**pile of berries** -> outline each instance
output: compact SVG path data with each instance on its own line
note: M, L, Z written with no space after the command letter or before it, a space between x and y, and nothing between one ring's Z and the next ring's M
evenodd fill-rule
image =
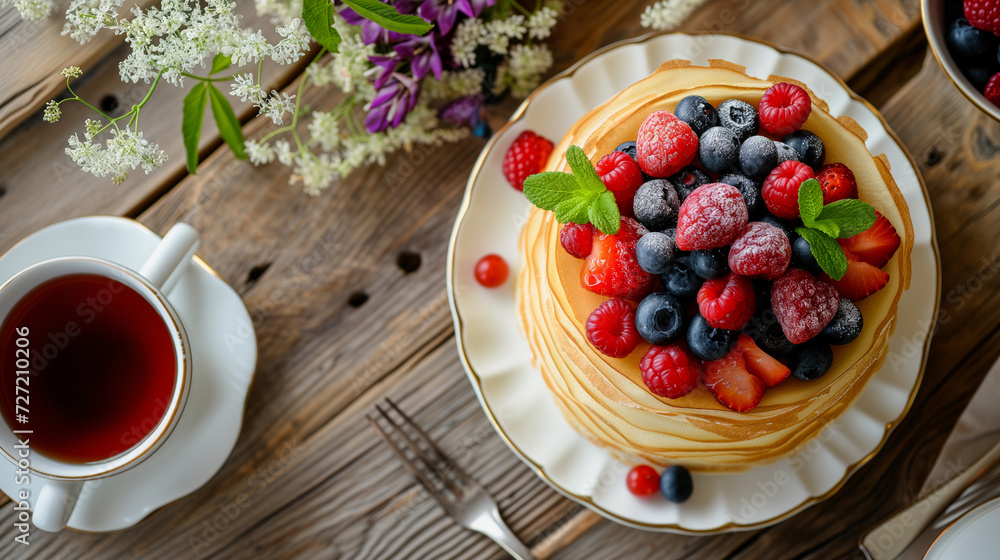
M641 376L652 394L677 399L703 383L723 405L740 412L754 409L767 389L792 376L805 381L821 377L833 364L832 346L851 343L861 332L864 318L855 303L884 287L890 277L882 270L901 242L889 220L878 214L875 226L858 235L838 240L848 260L847 273L836 282L821 271L807 241L794 232L800 222L797 192L804 179L818 179L825 203L859 196L855 176L843 163L825 163L824 141L802 127L812 110L809 94L796 84L778 83L767 90L756 107L738 98L724 101L716 108L700 96L685 97L673 112L656 111L640 125L636 141L625 143L599 160L595 169L618 202L622 218L618 234L607 235L588 224L565 224L559 238L567 253L583 260L580 280L586 289L609 298L593 311L586 324L587 338L596 349L611 357L626 357L644 341L650 345L640 361Z
M1000 0L953 0L944 3L946 27L946 43L950 53L964 75L976 90L983 92L985 97L995 105L1000 106Z

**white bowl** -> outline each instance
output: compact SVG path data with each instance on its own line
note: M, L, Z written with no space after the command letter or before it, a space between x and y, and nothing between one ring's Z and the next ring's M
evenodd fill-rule
M939 64L944 70L952 84L961 91L964 96L980 109L994 119L1000 122L1000 108L986 99L982 92L977 90L962 73L956 62L952 57L946 44L947 24L944 17L944 5L947 0L921 0L922 19L925 31L931 50Z

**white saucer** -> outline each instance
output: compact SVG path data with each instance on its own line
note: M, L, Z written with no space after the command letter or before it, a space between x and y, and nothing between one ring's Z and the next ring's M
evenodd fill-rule
M193 492L207 482L221 468L235 444L240 430L246 398L256 365L256 341L251 318L239 295L200 259L194 258L171 292L170 299L185 326L191 345L194 377L190 395L178 425L159 450L139 465L119 475L86 483L68 524L69 528L90 532L114 531L133 526L155 510ZM141 224L127 218L98 216L70 220L47 227L27 237L0 258L0 285L24 267L49 258L75 255L103 258L137 270L162 238ZM0 490L12 498L22 489L30 492L29 505L32 509L40 487L35 476L29 485L16 486L14 468L9 461L0 461Z
M995 499L981 505L970 511L957 520L938 537L925 555L924 560L946 560L950 559L973 560L992 560L997 558L997 550L1000 545L1000 533L996 530L1000 524L1000 499Z

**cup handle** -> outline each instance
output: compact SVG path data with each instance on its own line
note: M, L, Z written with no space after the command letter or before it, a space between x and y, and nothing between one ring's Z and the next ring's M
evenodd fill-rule
M170 229L139 270L139 274L145 278L164 293L168 294L180 276L182 271L199 246L200 240L198 232L188 224L179 222Z
M32 520L36 528L47 532L57 532L65 527L72 513L83 485L82 481L47 480L41 489L35 504Z

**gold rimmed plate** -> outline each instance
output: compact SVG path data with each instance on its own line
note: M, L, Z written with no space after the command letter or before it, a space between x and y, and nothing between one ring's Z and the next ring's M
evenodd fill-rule
M593 54L537 89L487 144L474 167L452 235L448 266L448 287L460 357L479 400L501 437L534 472L558 491L612 520L637 528L697 534L756 528L777 522L830 496L881 448L892 429L909 409L921 378L939 297L940 265L926 190L911 157L874 108L849 90L839 78L815 62L759 41L733 35L669 33L646 36L610 46ZM911 285L900 301L896 331L890 340L889 357L852 406L793 456L773 464L734 474L694 473L695 491L690 501L678 506L658 496L640 499L628 493L624 480L629 468L573 430L562 417L540 375L518 326L514 281L492 291L478 286L473 277L474 264L484 255L495 252L506 259L515 275L521 262L516 243L529 206L523 195L507 185L501 172L503 153L519 133L529 129L557 141L580 117L671 59L686 59L703 66L711 59L723 59L745 66L750 76L784 75L806 83L829 104L832 115L853 117L868 133L867 145L872 154L886 153L896 181L909 206L914 229Z

